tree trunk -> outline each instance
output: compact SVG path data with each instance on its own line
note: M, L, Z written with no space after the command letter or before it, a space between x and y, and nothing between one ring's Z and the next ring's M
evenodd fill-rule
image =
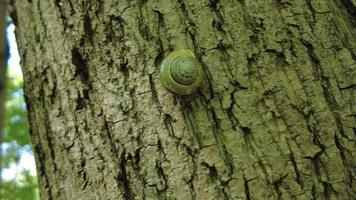
M25 82L25 95L29 114L32 141L36 160L42 199L216 199L353 199L356 194L355 136L356 126L356 0L279 0L271 1L239 0L191 0L83 1L48 1L30 0L13 2L11 13L17 24L17 33ZM159 67L162 60L169 52L183 48L192 49L204 69L206 83L198 93L189 97L178 97L163 87L159 75Z

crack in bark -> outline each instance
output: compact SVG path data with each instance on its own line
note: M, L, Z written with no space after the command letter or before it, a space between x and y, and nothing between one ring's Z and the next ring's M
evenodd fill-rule
M356 5L354 1L350 0L340 0L340 1L344 6L347 11L351 17L350 18L352 23L355 28L356 26Z
M277 199L282 200L282 192L280 188L284 179L288 176L288 173L280 177L276 180L272 182L273 187L275 191L276 194L277 192Z
M124 150L120 157L120 162L119 166L120 172L118 176L118 181L122 182L121 183L121 185L124 189L124 195L125 199L129 200L134 199L134 195L131 190L130 186L130 182L128 178L126 170L126 165L125 152Z
M351 186L352 188L353 181L354 183L356 173L356 169L353 166L354 161L353 161L352 157L352 153L346 148L343 145L339 138L335 134L334 138L336 146L339 151L340 156L344 167L347 172L348 176L348 178L346 181L350 188Z
M289 157L293 167L295 174L296 178L296 182L300 185L302 189L304 188L304 184L300 170L298 169L298 165L295 158L294 153L291 148L289 143L288 142L288 147L290 152Z
M153 75L150 74L149 76L149 80L151 92L152 94L152 98L156 105L159 112L160 113L162 113L162 106L159 100L158 95L156 91L155 83L154 80Z

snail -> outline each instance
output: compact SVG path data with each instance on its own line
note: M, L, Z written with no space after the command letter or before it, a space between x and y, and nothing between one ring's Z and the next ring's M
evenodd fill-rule
M182 49L171 52L164 60L161 65L160 70L161 80L164 87L170 91L178 95L189 95L194 93L200 88L203 83L204 77L203 69L201 65L197 59L192 51L187 49Z

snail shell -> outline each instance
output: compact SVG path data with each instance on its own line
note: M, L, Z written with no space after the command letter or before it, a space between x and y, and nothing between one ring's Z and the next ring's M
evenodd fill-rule
M181 49L173 52L168 55L163 61L160 69L161 79L163 86L172 92L179 95L188 95L192 94L198 90L203 83L204 75L202 67L196 58L193 52L187 49Z

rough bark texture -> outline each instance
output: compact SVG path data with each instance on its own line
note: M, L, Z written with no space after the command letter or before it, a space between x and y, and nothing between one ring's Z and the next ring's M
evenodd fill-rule
M13 2L12 16L17 22L17 35L20 48L33 146L35 152L42 199L248 199L354 199L356 191L355 141L356 124L356 0L203 0L77 1L48 1L30 0ZM180 48L188 48L193 50L204 67L207 83L194 97L177 97L163 88L159 76L159 63L169 52Z

